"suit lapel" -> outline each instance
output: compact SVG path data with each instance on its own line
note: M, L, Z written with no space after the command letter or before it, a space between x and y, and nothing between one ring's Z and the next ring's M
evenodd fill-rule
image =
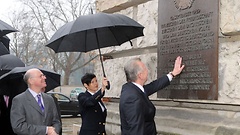
M44 115L44 114L41 110L36 100L35 99L29 91L30 90L26 90L25 93L28 100L30 106L31 106L36 110L42 115Z
M97 104L95 105L95 108L97 108L98 111L102 112L101 114L103 115L103 112L101 107L100 104L104 107L104 113L106 111L105 105L103 103L101 100L100 101L97 101ZM87 91L85 93L89 97L91 96L94 96L92 94ZM99 103L100 103L100 104Z
M85 95L86 93L87 97L93 96L86 90Z
M103 106L105 112L106 108L103 102L102 103L102 99L99 103ZM99 105L101 109L102 109L100 105Z
M101 113L102 116L105 119L106 116L107 115L107 110L106 110L105 106L102 101L99 101L98 106L99 109L101 109L99 110ZM100 104L104 107L104 111L103 112L101 107ZM99 104L99 103L101 103Z
M49 107L50 104L48 100L47 101L46 96L43 92L42 96L44 104L44 109L45 119L48 113L48 110L50 110L50 105Z

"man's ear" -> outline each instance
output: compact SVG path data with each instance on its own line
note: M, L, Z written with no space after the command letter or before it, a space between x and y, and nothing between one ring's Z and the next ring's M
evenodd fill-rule
M84 87L87 88L89 86L85 83L84 82Z
M33 79L29 78L28 80L28 84L32 85L33 83Z
M137 74L137 78L138 78L142 79L142 75L143 74L139 73Z

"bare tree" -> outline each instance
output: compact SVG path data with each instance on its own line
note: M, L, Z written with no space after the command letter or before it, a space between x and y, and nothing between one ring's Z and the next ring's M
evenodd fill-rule
M31 18L27 14L22 11L23 12L17 12L13 13L13 15L11 19L13 26L21 32L14 33L13 38L12 44L10 44L10 48L13 53L18 57L22 59L26 64L27 65L46 65L48 61L44 60L44 51L42 45L43 40L42 40L40 32L34 29L34 23Z
M94 52L84 53L79 53L68 52L55 54L51 49L47 48L44 44L48 41L55 31L59 28L64 24L70 21L74 20L81 15L88 14L90 13L90 8L94 8L94 2L90 1L82 0L39 0L35 1L31 0L20 0L27 8L18 13L15 13L14 17L12 20L14 26L21 32L14 35L15 40L11 46L11 49L25 62L29 65L36 64L41 65L44 67L51 67L55 71L63 75L63 85L69 85L69 79L72 73L88 64L97 57Z

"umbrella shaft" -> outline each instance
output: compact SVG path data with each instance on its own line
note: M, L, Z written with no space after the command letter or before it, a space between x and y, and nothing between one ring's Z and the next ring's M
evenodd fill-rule
M106 77L104 68L103 64L102 55L100 49L101 48L98 49L99 51L100 60L103 72L103 76Z
M94 29L97 42L99 52L101 65L102 67L103 72L103 76L106 77L105 73L102 59L102 55L100 49L99 43L97 30L95 29Z

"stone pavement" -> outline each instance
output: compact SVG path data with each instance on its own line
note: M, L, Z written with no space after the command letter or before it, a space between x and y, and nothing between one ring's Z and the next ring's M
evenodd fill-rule
M80 116L76 117L68 116L62 116L62 120L63 126L62 124L63 128L63 132L62 135L76 135L78 134L73 134L73 124L80 124L81 122L81 118ZM163 133L159 133L156 135L179 135L177 134L173 134L167 133L161 132ZM115 134L110 134L113 135Z
M73 135L73 124L79 124L81 120L80 119L82 118L78 117L64 116L62 116L62 125L63 131L62 135Z

